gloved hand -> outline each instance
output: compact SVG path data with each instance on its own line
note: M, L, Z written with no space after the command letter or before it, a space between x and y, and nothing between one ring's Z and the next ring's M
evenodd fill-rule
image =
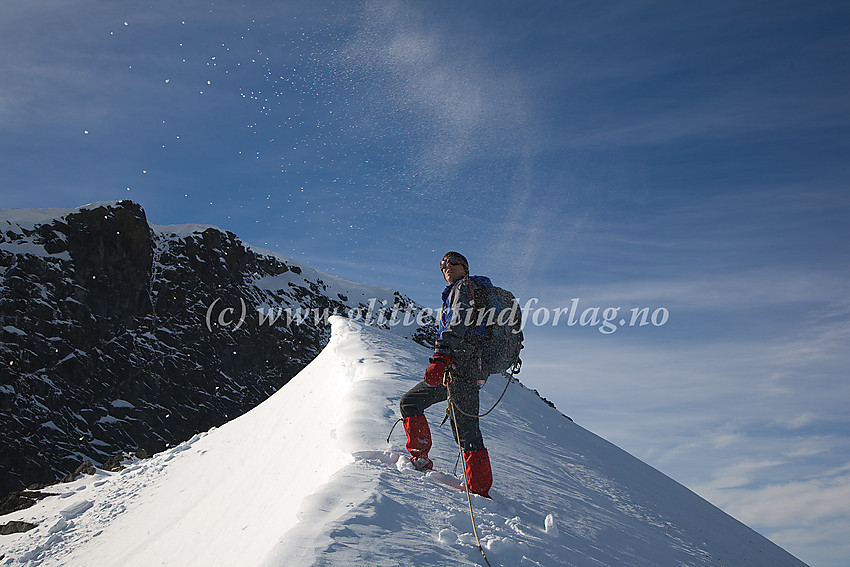
M446 369L452 362L452 357L444 353L435 353L433 357L429 359L430 364L425 372L425 383L431 386L438 386L442 384Z

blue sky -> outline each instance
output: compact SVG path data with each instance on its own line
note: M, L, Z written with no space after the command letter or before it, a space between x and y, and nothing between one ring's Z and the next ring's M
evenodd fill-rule
M662 326L626 327L606 336L590 325L529 326L523 379L579 422L692 488L813 565L847 565L850 522L850 435L847 374L850 141L850 7L838 2L589 3L435 2L197 2L143 6L129 2L12 1L0 10L0 208L71 207L94 201L129 198L143 204L152 223L210 223L231 231L248 241L350 279L392 286L432 306L442 286L436 264L447 249L462 250L477 271L544 309L566 307L577 297L581 308L664 309L670 317Z

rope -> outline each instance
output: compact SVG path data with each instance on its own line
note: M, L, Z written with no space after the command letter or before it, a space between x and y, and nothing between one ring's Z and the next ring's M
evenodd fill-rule
M469 488L469 484L466 472L466 467L463 467L464 475L464 482L468 503L473 532L475 536L478 547L483 557L485 563L488 567L492 567L487 557L478 535L475 523L474 515ZM447 385L449 405L452 412L452 420L456 439L460 450L462 454L463 450L459 439L458 430L456 424L456 418L454 413L455 405L451 396L450 388Z
M481 418L486 416L495 409L496 406L500 403L504 396L513 378L513 374L506 372L501 373L506 379L506 384L504 389L502 393L492 407L484 413L479 415L467 413L458 407L457 411L468 417ZM450 378L452 373L448 372Z
M506 384L504 390L491 408L482 414L478 415L468 413L457 407L457 411L468 417L472 417L481 418L486 416L493 411L503 398L514 376L512 373L504 372L501 375L506 378ZM386 441L389 444L392 433L399 422L403 421L403 418L398 418L390 430ZM446 422L444 418L443 423Z

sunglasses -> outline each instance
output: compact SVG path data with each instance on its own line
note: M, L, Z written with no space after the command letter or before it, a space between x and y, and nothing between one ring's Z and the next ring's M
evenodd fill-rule
M448 257L450 258L443 259L440 264L440 268L443 269L450 265L465 265L463 261L457 257Z

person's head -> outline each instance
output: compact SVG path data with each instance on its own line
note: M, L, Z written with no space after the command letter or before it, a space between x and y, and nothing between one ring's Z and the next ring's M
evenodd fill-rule
M447 282L452 283L463 277L469 273L468 263L465 257L461 253L450 251L445 254L440 265L441 271Z

